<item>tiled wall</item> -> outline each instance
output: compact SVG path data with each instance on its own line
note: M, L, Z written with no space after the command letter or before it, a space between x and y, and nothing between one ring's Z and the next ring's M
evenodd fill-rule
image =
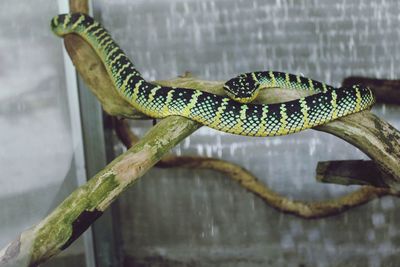
M162 79L174 77L188 70L201 78L213 80L225 80L241 72L269 69L296 73L337 85L348 75L362 75L381 78L399 78L400 3L396 0L363 1L359 0L276 0L272 1L254 0L171 0L105 1L97 2L104 24L148 79ZM169 266L395 266L399 260L400 232L397 228L400 218L396 210L400 202L393 198L384 198L332 218L308 221L280 213L269 207L262 201L222 175L207 171L197 172L185 170L153 170L120 199L122 240L127 261L143 264L159 264ZM203 127L175 149L175 153L219 157L235 162L245 167L277 191L295 199L318 200L341 195L357 188L318 184L314 179L316 162L324 160L366 158L360 151L341 140L327 134L310 131L278 138L249 138L223 134ZM399 127L399 108L379 105L374 111ZM135 128L136 132L144 133L151 123L147 122Z
M196 1L192 0L180 1L176 0L164 1L159 0L135 1L119 0L114 2L101 10L104 23L111 28L114 36L147 77L153 79L173 77L187 70L193 71L201 77L211 79L227 79L240 72L269 69L300 73L327 82L336 84L340 83L343 77L354 74L386 78L393 78L399 75L400 49L398 43L400 39L399 23L400 3L396 0L380 0L376 1L354 0L350 1L310 0L276 0L272 1L254 0L208 0Z
M77 142L74 142L71 122L62 51L62 41L52 33L49 26L51 18L58 13L57 1L47 0L28 1L1 0L0 5L0 143L0 247L2 248L17 237L23 231L36 224L72 192L76 186L76 174L78 168L75 164L74 154ZM42 265L47 267L54 266L85 266L83 241L79 239L59 256ZM67 259L81 261L81 265L74 265Z

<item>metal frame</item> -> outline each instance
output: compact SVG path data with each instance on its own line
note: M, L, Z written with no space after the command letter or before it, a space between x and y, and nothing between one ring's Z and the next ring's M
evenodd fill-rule
M71 124L74 153L74 158L77 171L76 176L78 186L85 184L89 178L93 176L107 164L107 159L103 119L103 113L100 104L96 98L85 85L77 73L65 49L64 48L63 52L66 83ZM117 245L113 223L113 210L115 207L108 210L83 234L83 238L85 251L85 262L87 267L122 266ZM69 13L69 0L58 0L59 13ZM92 4L89 0L89 13L92 14Z

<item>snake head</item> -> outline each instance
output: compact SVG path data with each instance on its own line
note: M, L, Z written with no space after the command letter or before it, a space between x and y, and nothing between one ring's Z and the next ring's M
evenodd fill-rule
M260 84L254 79L250 73L245 73L227 81L224 85L224 89L228 96L232 99L238 102L243 103L247 103L253 101L258 95L260 87Z

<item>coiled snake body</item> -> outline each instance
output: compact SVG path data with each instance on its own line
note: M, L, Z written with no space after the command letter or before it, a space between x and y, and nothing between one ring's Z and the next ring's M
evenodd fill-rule
M290 134L319 125L346 115L370 108L375 100L371 90L365 87L355 86L347 88L335 88L313 80L296 75L286 73L269 71L263 72L255 72L242 74L228 81L224 87L230 98L191 89L159 86L144 80L133 64L100 24L87 15L79 13L58 15L51 20L51 28L57 35L61 36L71 33L77 34L84 38L94 49L101 58L119 93L138 110L151 117L158 118L174 115L183 116L220 131L247 136L273 136ZM247 104L256 97L260 88L279 87L316 91L315 94L295 100L281 103L267 104Z

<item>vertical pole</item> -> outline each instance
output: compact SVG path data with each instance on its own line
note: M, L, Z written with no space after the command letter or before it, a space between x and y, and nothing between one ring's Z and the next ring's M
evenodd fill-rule
M77 73L65 49L63 49L64 65L66 80L66 84L70 116L71 124L74 158L76 169L76 178L78 186L85 184L87 179L83 138L82 123L80 113L79 93ZM94 252L93 236L91 228L83 234L83 238L85 253L85 262L87 267L96 267ZM68 0L58 0L59 13L65 13L69 12L69 5Z
M87 87L77 73L66 51L64 49L64 57L66 77L74 144L75 158L77 169L77 180L78 186L87 183L87 177L92 177L107 164L107 159L103 126L103 114L100 103ZM112 214L115 212L112 207L106 211L83 235L85 251L86 267L109 267L120 266L119 256L114 235L113 218ZM77 12L92 13L92 8L91 1L81 0L58 0L60 13Z

